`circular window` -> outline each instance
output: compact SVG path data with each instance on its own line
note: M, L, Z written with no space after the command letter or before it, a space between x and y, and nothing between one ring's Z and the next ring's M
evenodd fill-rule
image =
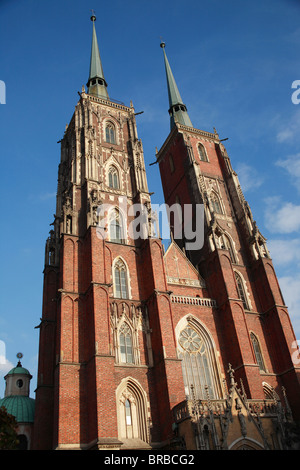
M18 388L22 388L23 384L23 380L22 379L18 379L16 383L16 384Z

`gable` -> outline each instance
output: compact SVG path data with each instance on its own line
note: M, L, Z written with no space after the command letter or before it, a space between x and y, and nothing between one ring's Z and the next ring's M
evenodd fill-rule
M177 244L173 240L169 246L164 256L164 260L166 272L167 280L168 284L176 284L194 286L205 287L205 283L204 280Z

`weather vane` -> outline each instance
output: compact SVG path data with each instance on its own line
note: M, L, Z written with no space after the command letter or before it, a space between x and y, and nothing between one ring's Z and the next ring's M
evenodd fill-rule
M96 21L95 11L92 9L93 10L89 10L92 12L91 21L94 21L92 22Z
M21 360L23 356L23 353L19 352L16 354L16 356L18 359L19 360L17 366L21 366Z

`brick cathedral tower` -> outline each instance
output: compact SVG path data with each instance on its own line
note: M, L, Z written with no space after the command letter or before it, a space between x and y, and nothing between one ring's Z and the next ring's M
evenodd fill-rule
M170 104L171 132L157 155L167 204L205 204L205 243L201 250L187 250L188 244L175 232L166 252L159 237L149 231L133 237L132 227L140 226L142 212L147 229L151 226L152 216L141 140L137 136L134 108L110 99L100 57L93 14L92 50L87 91L83 88L72 118L61 141L61 160L58 172L57 203L53 228L46 243L43 306L40 333L38 376L33 449L172 449L286 448L293 445L294 420L299 419L299 384L291 357L294 335L263 236L258 231L225 150L216 133L203 132L193 127L181 98L164 51ZM183 228L185 233L189 219L184 218Z

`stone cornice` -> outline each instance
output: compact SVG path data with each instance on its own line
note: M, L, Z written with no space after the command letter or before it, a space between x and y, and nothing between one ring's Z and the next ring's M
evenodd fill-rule
M82 94L82 98L87 99L88 101L100 104L103 104L107 106L128 112L133 112L134 114L134 108L129 107L124 104L116 102L117 101L112 100L108 100L104 99L94 96L86 94Z
M177 123L175 127L172 129L167 138L158 152L156 156L158 163L160 158L166 149L170 142L173 136L178 132L182 134L185 132L188 132L192 134L206 138L214 142L215 143L220 143L219 139L216 135L216 134L205 131L200 130L193 127L184 126L184 125Z

